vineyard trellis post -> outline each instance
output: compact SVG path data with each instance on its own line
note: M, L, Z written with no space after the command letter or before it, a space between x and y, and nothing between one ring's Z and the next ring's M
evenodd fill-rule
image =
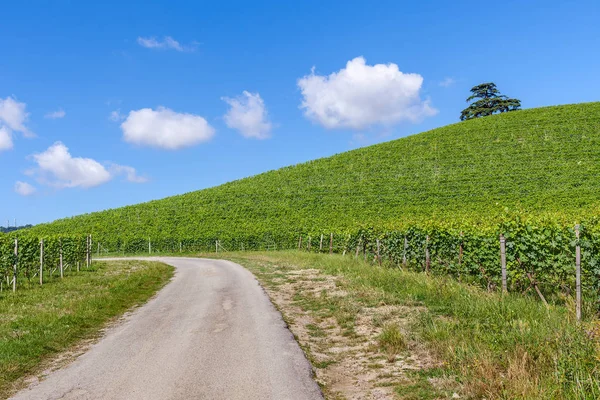
M408 243L408 239L406 235L404 237L404 244L403 255L403 259L402 264L403 262L403 267L406 268L407 266L407 257Z
M429 235L426 236L425 253L425 272L428 273L429 273L430 269L430 261L429 242Z
M505 294L507 293L507 278L506 255L506 240L503 234L500 234L500 249L501 263L502 285L502 293Z
M61 279L64 277L63 260L62 237L60 240L59 238L59 257L60 275Z
M355 258L357 259L359 255L361 240L363 239L361 238L360 237L357 243Z
M14 243L14 259L13 278L13 292L17 291L16 290L17 278L17 274L18 254L18 240L16 237Z
M381 267L382 263L382 262L380 254L380 241L378 238L376 243L377 245L377 256L378 262Z
M44 250L44 239L41 239L40 242L40 264L39 279L40 285L43 285L43 270Z
M151 240L152 239L148 238L148 251L150 255L152 253Z
M302 246L302 235L300 235L299 238L298 246L298 250L300 251Z
M319 251L321 252L323 249L323 234L321 234L320 239L320 246Z
M330 237L329 254L333 254L333 232L332 234L331 232Z
M309 234L308 239L308 244L307 248L310 253L311 247L311 237Z
M575 228L576 242L576 317L579 322L581 319L581 259L581 252L579 240L580 238L580 226L576 224Z

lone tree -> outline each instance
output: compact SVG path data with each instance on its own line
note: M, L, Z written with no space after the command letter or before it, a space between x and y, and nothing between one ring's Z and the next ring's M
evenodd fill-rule
M489 82L491 83L485 83L475 86L470 90L472 94L466 101L470 102L476 99L480 99L473 102L465 109L461 113L460 119L462 121L491 115L495 113L500 113L519 110L521 107L521 101L517 99L509 98L505 95L501 95L499 91L496 87L495 83Z

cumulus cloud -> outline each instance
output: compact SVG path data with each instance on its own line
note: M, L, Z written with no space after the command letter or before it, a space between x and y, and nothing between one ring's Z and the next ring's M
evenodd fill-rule
M148 38L140 37L137 38L137 43L143 47L151 49L156 49L163 50L170 49L175 50L181 52L191 52L196 50L197 43L193 41L191 45L185 46L181 44L170 36L167 36L160 40L155 37L146 37Z
M445 78L445 79L440 82L439 81L439 86L445 87L449 87L453 85L456 82L454 78L448 77Z
M24 196L28 196L32 195L36 192L36 188L30 184L25 182L19 181L17 181L14 187L14 191L20 195Z
M10 96L5 99L0 98L0 128L5 128L12 132L12 131L21 132L26 137L33 137L35 136L25 125L29 114L26 111L26 104L18 101Z
M59 110L52 112L46 113L44 117L44 118L49 119L59 119L65 117L66 113L64 110L60 109Z
M268 118L268 114L263 100L258 93L254 94L244 90L241 96L234 98L222 98L230 107L224 117L227 126L240 132L244 137L249 138L264 139L269 138L272 125Z
M210 140L214 135L215 131L202 116L185 113L179 113L164 107L159 107L155 110L148 108L131 111L121 126L124 140L137 145L173 150L191 146Z
M61 142L56 142L44 152L32 155L38 167L30 171L30 175L35 175L40 183L57 188L72 188L76 187L87 188L95 187L108 182L116 176L124 173L130 182L143 182L142 178L137 175L135 169L132 167L109 163L108 168L94 159L79 157L73 157L70 153L68 148Z
M2 151L9 150L13 148L12 133L7 127L1 126L0 127L0 151Z
M392 63L386 64L367 65L364 57L358 57L347 62L346 67L327 76L317 75L314 71L298 80L303 99L301 106L308 118L322 125L327 129L346 128L361 130L374 125L382 125L389 126L403 121L416 122L437 113L428 100L421 100L420 92L423 81L422 75L414 73L404 73L399 70L398 65Z

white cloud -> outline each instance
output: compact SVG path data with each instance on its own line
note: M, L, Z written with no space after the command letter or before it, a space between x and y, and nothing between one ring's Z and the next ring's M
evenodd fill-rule
M138 176L135 169L132 167L109 163L108 168L95 160L90 158L74 157L70 154L69 150L62 142L56 142L45 151L41 153L33 155L33 159L37 164L37 168L30 172L30 175L35 175L40 183L57 188L71 188L75 187L90 188L106 183L118 175L125 174L128 181L138 183L145 182L146 179Z
M448 77L444 78L440 83L439 81L439 86L445 87L449 87L453 85L456 82L454 78Z
M13 148L12 133L7 127L1 126L0 127L0 151L2 151L9 150Z
M129 166L125 166L116 164L112 164L110 167L111 175L119 175L124 174L128 182L137 183L144 183L148 181L148 179L144 177L137 175L137 172L135 168Z
M44 118L49 119L59 119L65 117L66 113L64 110L60 109L59 110L45 114Z
M155 110L148 108L131 111L126 119L121 125L124 140L134 144L172 150L188 147L210 140L214 135L215 131L202 116L185 113L178 113L164 107L159 107Z
M181 44L170 36L166 36L161 40L156 39L156 37L146 37L148 38L140 37L137 38L137 43L143 47L151 49L159 49L163 50L168 49L172 49L181 52L192 52L196 50L197 43L195 42L188 46L181 45Z
M268 119L268 114L263 100L258 93L254 94L244 91L241 96L234 98L222 98L230 107L224 117L227 126L240 132L244 137L248 138L265 139L270 137L270 132L272 128L272 124Z
M322 125L327 129L346 128L361 130L373 125L384 125L389 126L402 121L418 122L424 118L438 113L427 100L421 100L420 95L423 78L417 73L402 73L395 63L368 65L363 57L358 57L347 62L346 67L327 76L317 75L313 71L297 81L303 96L301 107L308 118Z
M32 137L36 136L24 125L29 115L26 111L26 104L19 102L10 96L5 99L0 99L0 127L4 126L10 130L20 132L26 137Z
M18 180L15 184L14 189L15 192L23 196L28 196L32 195L36 192L36 188L34 187L30 184L25 182L19 181Z
M120 109L117 110L113 111L112 111L109 116L109 120L114 121L112 122L117 122L121 121L125 119L125 116L121 114Z

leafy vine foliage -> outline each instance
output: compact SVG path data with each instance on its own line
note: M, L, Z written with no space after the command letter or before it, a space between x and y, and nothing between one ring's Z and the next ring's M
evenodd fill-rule
M5 286L14 278L14 266L17 265L17 281L19 285L25 283L31 284L34 278L38 279L40 268L40 255L41 249L39 236L24 231L18 231L8 235L0 234L0 279ZM56 276L60 263L61 251L63 260L63 268L74 270L79 262L81 266L85 262L87 251L86 237L79 235L50 235L43 237L44 243L43 272L44 280L51 279ZM17 255L15 255L15 241L16 239Z

